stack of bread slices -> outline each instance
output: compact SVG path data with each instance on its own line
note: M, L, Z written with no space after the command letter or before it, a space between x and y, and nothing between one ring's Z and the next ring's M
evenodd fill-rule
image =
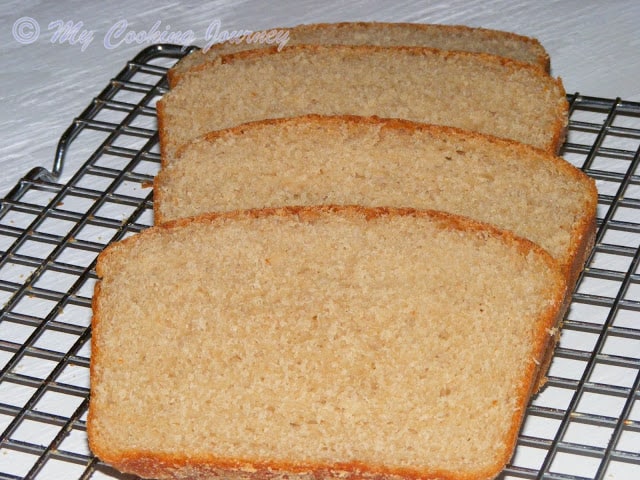
M98 258L93 324L89 442L95 454L118 469L149 478L270 478L494 479L511 458L530 397L542 387L570 296L595 239L597 194L593 181L557 155L566 133L568 107L562 82L549 74L549 57L537 40L503 32L475 28L417 24L345 23L308 25L285 29L286 46L251 41L241 38L187 56L168 72L171 89L157 104L162 164L154 185L155 227L108 247Z

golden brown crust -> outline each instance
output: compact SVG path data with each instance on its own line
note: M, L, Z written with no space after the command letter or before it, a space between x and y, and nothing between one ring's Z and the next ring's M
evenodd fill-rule
M294 117L273 118L249 122L224 129L209 132L178 148L176 158L180 157L189 144L198 141L207 141L212 142L218 139L243 134L252 129L270 126L283 126L302 123L315 122L320 125L328 125L353 124L378 126L382 129L393 129L406 130L410 132L427 132L433 135L440 135L444 136L455 135L464 136L472 139L521 150L523 154L534 151L548 155L562 170L572 171L573 176L584 176L578 169L556 155L540 148L513 140L451 126L422 123L400 118L388 118L376 116L342 115L324 115L311 113Z
M391 28L411 29L421 31L435 30L441 32L446 32L456 36L462 33L469 33L499 41L511 40L521 42L530 46L532 50L537 51L534 65L538 66L546 72L550 71L550 60L548 54L537 39L521 35L515 33L461 25L424 24L404 22L340 22L336 23L326 23L306 24L288 28L281 28L277 30L286 31L292 38L298 35L302 35L307 31L323 31L329 39L333 32L340 30L367 29L375 33L378 29L387 31ZM213 45L207 52L197 51L190 54L198 57L199 62L195 65L189 67L186 62L179 62L168 71L167 75L170 87L174 88L189 71L200 68L204 65L215 61L220 52L233 43L231 40L222 43ZM254 49L264 48L263 44L257 44Z
M157 121L158 127L159 144L161 152L166 151L167 147L167 138L165 120L165 107L164 102L162 98L156 102ZM161 155L161 167L165 167L166 165L165 155Z
M329 478L348 480L477 480L494 478L504 466L470 474L462 472L449 472L444 470L418 471L407 469L391 469L383 467L375 467L358 462L340 463L331 466L319 464L299 464L276 462L265 462L259 461L251 462L212 457L189 458L149 453L140 453L108 461L113 465L117 465L121 471L135 474L146 478L204 480L219 477L229 479L258 480L292 479L311 480Z
M434 48L417 46L395 46L389 47L374 45L293 45L281 50L276 47L266 47L259 50L247 50L226 54L219 56L219 62L223 64L229 64L247 59L259 58L278 54L285 50L291 52L302 51L319 52L325 50L344 50L349 51L356 56L370 51L381 52L388 50L407 52L414 56L439 56L445 59L454 58L465 58L476 59L480 58L484 61L498 64L514 70L519 69L526 69L541 77L550 78L558 83L558 79L553 79L538 67L527 63L516 60L484 53L442 50Z
M137 242L146 235L150 235L163 230L170 230L183 227L195 223L212 223L237 219L242 217L255 218L262 218L270 216L287 217L293 216L303 221L311 223L322 215L331 214L337 214L347 216L360 216L370 221L379 218L391 216L403 216L428 217L434 220L444 229L452 229L471 233L482 236L493 236L514 247L523 255L532 252L545 258L545 262L553 269L560 268L556 260L543 248L531 241L518 236L511 232L470 218L441 211L406 207L367 207L359 205L319 205L315 206L290 206L236 210L225 212L212 212L193 217L177 219L148 228L140 233L110 245L99 255L96 270L99 278L102 272L101 265L112 252L131 242Z
M93 314L91 322L92 331L91 342L90 380L92 384L98 380L98 374L96 370L96 364L100 363L101 352L98 344L96 340L99 334L100 322L100 310L98 300L100 297L101 282L97 281L95 285L92 300L92 312ZM94 441L96 437L94 430L95 420L94 422L95 410L89 407L87 422L87 428L89 447L96 455L107 454L109 453L103 450L98 442ZM99 277L102 275L102 266L97 264L96 267L96 272Z

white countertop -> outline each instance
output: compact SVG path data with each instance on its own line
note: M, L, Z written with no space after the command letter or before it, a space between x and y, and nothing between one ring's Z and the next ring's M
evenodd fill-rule
M123 38L109 33L125 24L125 33L144 34L150 32L158 21L157 31L172 33L193 31L197 44L204 45L206 30L212 22L218 21L222 30L254 30L316 22L366 20L461 24L507 30L538 38L551 55L553 75L562 77L567 93L579 92L586 95L640 101L640 3L636 0L590 1L576 0L508 1L488 0L343 2L334 0L314 1L242 1L190 2L153 2L149 0L100 2L94 1L23 2L16 0L4 3L0 17L2 93L0 97L0 197L4 197L13 185L34 166L50 168L59 137L73 120L136 53L149 43L117 43ZM76 37L55 36L59 26L68 22L76 28ZM63 180L71 174L70 167L63 172Z

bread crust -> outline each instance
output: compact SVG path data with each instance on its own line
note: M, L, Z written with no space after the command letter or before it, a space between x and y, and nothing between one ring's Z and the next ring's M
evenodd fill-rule
M100 265L111 251L120 248L130 242L136 242L147 235L151 235L163 230L170 230L183 227L195 223L210 223L237 219L242 217L255 218L261 218L273 216L284 217L294 216L303 221L312 223L314 219L327 214L337 214L347 216L362 216L368 221L384 217L398 216L428 217L439 223L442 228L471 232L481 235L492 235L517 248L520 253L525 254L531 251L535 251L539 255L546 257L546 262L553 268L562 269L554 258L544 249L530 240L520 237L509 231L501 229L493 225L466 217L442 211L407 207L391 207L387 206L373 207L368 207L360 205L328 205L294 206L243 209L224 212L210 212L193 217L175 219L149 228L135 235L109 245L98 257L96 271L99 277L102 271Z
M322 215L332 214L362 217L369 220L398 215L431 218L443 229L460 231L470 235L499 238L503 242L514 247L520 255L536 254L555 274L553 295L536 325L532 357L526 364L525 371L516 393L518 409L515 413L500 456L492 466L472 473L454 472L445 469L424 471L405 468L392 468L355 462L334 464L290 463L252 459L221 458L214 456L192 456L187 453L174 455L137 449L133 451L113 451L110 445L103 444L95 427L95 420L98 415L94 403L90 405L87 428L91 450L100 458L122 471L149 478L168 479L203 479L219 477L257 480L287 478L313 479L320 478L380 479L390 480L401 479L477 480L494 478L508 462L513 452L529 398L536 388L536 381L548 344L548 333L562 316L566 292L561 270L554 259L538 245L492 226L463 217L437 211L382 207L372 208L328 205L311 207L291 207L245 210L221 213L214 213L186 219L181 219L147 229L139 234L109 246L98 257L96 272L102 279L106 262L129 244L142 241L145 237L199 223L221 223L242 218L260 218L268 216L294 217L304 222L312 223ZM101 280L96 285L92 304L94 316L93 321L91 383L100 382L95 365L102 356L97 340L100 334L101 313L100 306Z
M500 473L490 469L472 474L461 472L450 472L443 470L435 470L426 472L403 469L394 470L371 466L356 462L342 463L329 466L318 464L293 464L273 462L243 461L213 457L189 458L174 456L142 453L118 459L120 471L133 473L144 478L175 480L181 479L190 480L208 480L221 477L226 479L241 480L306 480L329 479L360 480L490 480Z
M422 56L438 56L445 59L452 58L480 58L487 62L499 64L512 70L521 69L529 70L536 75L553 80L555 84L560 84L559 79L551 77L536 66L512 59L481 52L473 52L446 50L420 46L408 46L404 45L398 46L360 45L302 45L287 46L283 49L271 46L256 50L247 50L220 55L216 63L228 64L246 59L258 58L268 56L277 55L283 51L300 51L319 52L325 50L350 51L355 57L368 51L382 52L388 50L399 52L403 51L417 57Z
M508 41L520 42L525 45L535 53L535 59L531 64L536 65L548 73L550 69L550 59L548 54L537 39L515 33L484 28L459 25L422 24L418 23L400 22L339 22L337 23L327 23L305 24L287 28L279 28L278 30L287 32L291 38L303 35L307 32L320 32L328 38L337 31L367 30L372 36L379 32L387 32L391 29L404 29L425 32L431 31L448 34L452 36L471 33L485 39L490 39L494 41ZM187 60L181 60L167 72L167 76L170 88L174 88L182 79L188 73L199 69L209 63L215 62L218 56L227 52L227 49L235 43L229 40L212 46L207 52L199 51L192 52ZM257 49L266 48L264 44L257 44L253 48Z
M166 148L166 140L165 140L167 136L165 118L166 118L164 101L163 103L161 98L156 104L156 113L158 129L158 135L159 139L160 149ZM161 169L166 167L167 164L166 157L167 156L161 155L160 158Z

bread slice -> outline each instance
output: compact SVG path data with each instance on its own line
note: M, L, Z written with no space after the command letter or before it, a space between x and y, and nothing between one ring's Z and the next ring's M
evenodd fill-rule
M294 118L260 121L208 134L184 146L176 160L161 170L155 180L154 197L155 224L208 212L292 205L337 204L408 207L442 210L471 217L512 231L541 245L560 262L572 287L593 244L596 222L597 191L593 180L561 158L523 144L447 127L425 125L407 121L350 116L330 117L312 115Z
M170 87L175 87L189 70L202 68L208 63L214 62L219 56L246 50L267 48L276 44L280 47L305 44L323 44L401 46L421 46L440 49L492 54L536 65L548 72L550 68L549 55L537 39L502 31L456 25L372 22L342 22L299 25L291 28L279 28L245 35L195 51L181 59L177 64L168 71L168 79Z
M222 56L206 67L186 77L157 103L162 162L167 164L181 146L202 134L252 121L310 114L339 115L346 114L400 118L421 122L453 126L516 140L555 152L563 141L567 120L568 105L562 84L536 67L490 55L445 51L416 47L339 46L303 46L255 50Z
M158 226L107 248L98 259L92 336L91 391L88 426L90 447L99 458L126 472L152 478L317 478L321 477L486 479L495 476L509 461L544 352L553 338L551 330L563 312L564 278L556 262L539 246L492 227L443 213L406 209L347 207L265 209L204 216Z

